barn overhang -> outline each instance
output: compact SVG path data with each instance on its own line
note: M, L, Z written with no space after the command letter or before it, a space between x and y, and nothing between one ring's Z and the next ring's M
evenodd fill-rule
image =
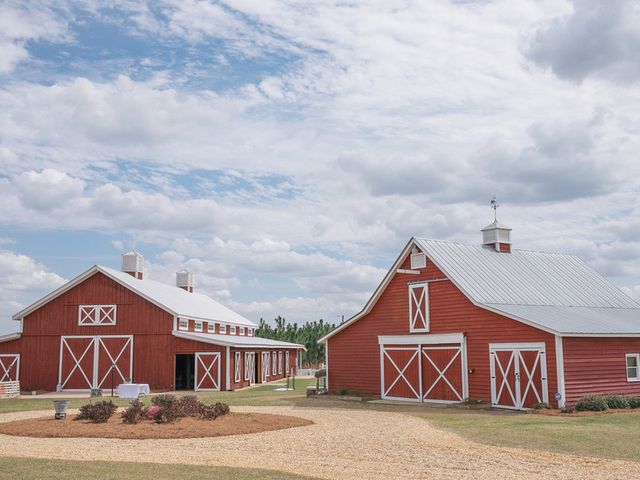
M180 331L173 331L172 334L176 337L219 346L243 349L293 349L306 351L304 345L280 341L258 337L245 337L229 335L213 334L188 332Z

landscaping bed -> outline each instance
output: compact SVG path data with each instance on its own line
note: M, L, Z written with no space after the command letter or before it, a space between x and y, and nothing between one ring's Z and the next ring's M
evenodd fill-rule
M235 413L231 412L212 421L204 421L195 417L184 417L174 422L161 424L148 420L143 420L136 424L123 423L119 416L114 416L104 423L94 423L89 421L68 419L56 421L53 416L14 421L0 424L0 434L19 436L45 438L69 438L73 437L88 438L151 439L215 437L262 432L311 425L312 421L297 417L257 413Z

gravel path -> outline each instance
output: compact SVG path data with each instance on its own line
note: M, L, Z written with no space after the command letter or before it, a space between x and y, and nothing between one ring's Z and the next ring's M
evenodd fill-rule
M438 430L424 420L406 414L357 410L339 410L286 407L233 407L234 411L272 413L297 416L315 421L314 425L284 430L229 437L166 440L68 439L50 439L0 436L0 455L83 460L139 461L163 463L180 463L276 469L328 479L388 480L397 479L542 479L640 479L640 463L608 460L531 451L523 449L486 446L465 439L453 433ZM0 422L40 416L51 412L20 412L0 416Z

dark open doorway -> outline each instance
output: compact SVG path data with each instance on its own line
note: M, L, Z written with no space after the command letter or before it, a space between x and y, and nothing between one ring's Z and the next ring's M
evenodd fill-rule
M195 354L176 354L175 375L175 390L194 390L195 363Z

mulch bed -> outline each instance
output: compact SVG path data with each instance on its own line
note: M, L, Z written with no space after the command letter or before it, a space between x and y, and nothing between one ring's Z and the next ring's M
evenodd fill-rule
M54 420L53 416L14 421L0 424L0 434L16 436L47 438L68 438L72 437L89 438L152 439L215 437L262 432L310 425L314 422L302 418L290 416L254 413L230 413L212 421L189 417L181 418L174 423L158 424L150 420L145 420L133 425L123 423L117 411L108 422L95 424L90 422L73 420L74 414L63 420Z

